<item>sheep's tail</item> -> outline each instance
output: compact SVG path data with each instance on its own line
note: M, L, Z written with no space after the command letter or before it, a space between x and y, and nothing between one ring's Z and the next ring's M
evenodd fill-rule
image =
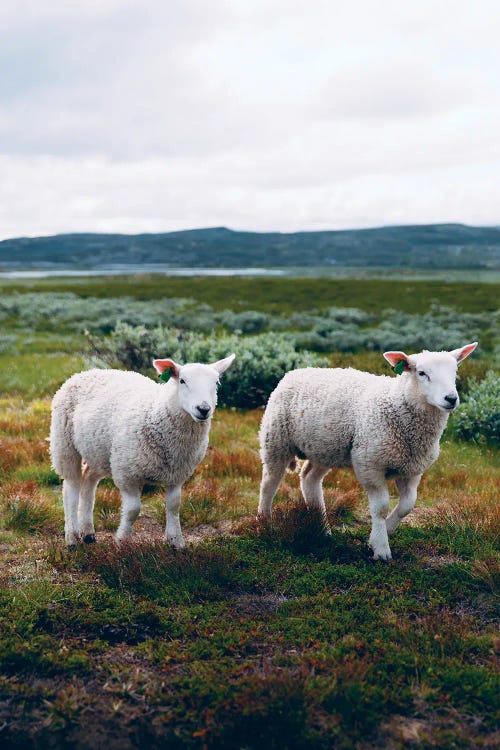
M82 465L82 458L74 446L73 437L73 423L74 401L71 387L65 383L54 397L52 404L50 439L50 449L52 465L56 471L62 478L80 482L82 478L82 472L86 470Z

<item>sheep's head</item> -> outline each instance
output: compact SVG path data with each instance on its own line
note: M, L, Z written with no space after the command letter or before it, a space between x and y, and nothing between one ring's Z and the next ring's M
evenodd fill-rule
M418 389L426 401L431 405L445 412L452 412L460 404L456 386L457 365L472 353L477 345L477 341L463 347L452 351L430 352L425 350L420 353L411 355L396 351L385 352L383 356L397 372L405 373L412 378Z
M152 362L160 376L168 370L177 388L179 404L196 422L204 422L211 418L217 403L217 388L220 376L234 362L235 354L232 354L226 358L211 364L189 363L181 366L170 359L157 359Z

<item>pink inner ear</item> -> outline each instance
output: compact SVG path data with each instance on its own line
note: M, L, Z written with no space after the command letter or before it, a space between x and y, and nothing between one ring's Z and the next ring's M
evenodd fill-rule
M383 353L384 358L394 367L402 360L408 365L408 359L407 355L403 352L397 351L391 351Z
M473 343L466 346L461 349L459 354L457 358L458 362L460 362L468 356L474 351L477 346L477 343Z
M161 374L167 369L172 369L172 373L173 375L177 374L177 368L173 360L169 359L157 359L153 361L153 364L158 373Z

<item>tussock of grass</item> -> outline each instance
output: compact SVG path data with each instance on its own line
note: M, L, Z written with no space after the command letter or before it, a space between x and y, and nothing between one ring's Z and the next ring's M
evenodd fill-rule
M167 590L170 603L201 601L220 598L222 591L236 588L234 569L239 565L234 552L228 549L199 548L191 551L175 550L164 542L125 541L118 546L114 543L97 545L89 550L84 549L81 553L84 569L97 572L109 586L153 597L163 599Z
M480 496L471 496L463 493L452 501L444 501L427 510L423 520L424 527L448 527L452 530L460 531L469 530L482 538L487 538L493 541L500 539L500 515L497 507L484 501Z
M119 524L120 513L121 509L121 498L119 492L116 488L103 486L101 484L96 494L96 499L94 511L94 521L97 530L104 529L108 531L116 531Z
M240 532L253 534L270 542L281 544L297 553L327 554L330 558L345 561L352 558L360 558L367 555L359 538L336 527L347 514L352 519L352 512L358 505L358 500L351 495L338 498L338 503L327 509L328 522L332 527L331 533L326 532L323 518L318 510L308 508L304 503L284 502L274 504L272 520L260 518L243 521L239 528Z
M4 528L24 534L47 533L60 533L62 526L62 511L38 494L37 484L33 481L24 484L20 489L11 488L8 495L2 500L0 508L1 512L0 521Z

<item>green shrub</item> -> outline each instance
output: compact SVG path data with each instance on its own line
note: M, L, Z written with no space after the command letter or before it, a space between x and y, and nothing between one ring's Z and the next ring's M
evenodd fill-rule
M451 430L455 437L465 440L472 440L478 442L494 442L500 440L500 375L490 370L481 382L475 381L469 382L469 391L459 410L454 416L451 425Z
M375 326L365 324L374 322L374 317L355 309L342 311L333 309L327 314L317 319L312 330L298 334L296 339L298 347L315 351L328 352L384 351L392 349L404 350L409 353L427 349L431 351L458 348L468 341L481 340L481 351L491 348L498 334L499 314L458 314L453 309L434 305L425 315L412 315L403 311L387 310L383 311Z
M222 378L219 393L219 403L225 407L255 408L265 404L269 395L286 372L295 368L311 366L327 366L327 360L309 352L297 352L291 334L268 333L243 338L233 335L210 337L193 333L168 330L161 328L149 330L144 327L133 327L120 322L110 336L103 338L90 338L92 353L89 361L97 366L121 367L152 375L152 358L168 356L181 363L190 362L211 362L222 358L234 351L237 355L235 362Z
M62 481L60 477L50 466L44 465L40 466L31 464L20 467L15 474L16 479L26 481L34 480L38 485L45 486L53 486L61 484Z
M15 349L18 338L17 335L6 333L8 334L0 334L0 353L9 353L14 351Z

